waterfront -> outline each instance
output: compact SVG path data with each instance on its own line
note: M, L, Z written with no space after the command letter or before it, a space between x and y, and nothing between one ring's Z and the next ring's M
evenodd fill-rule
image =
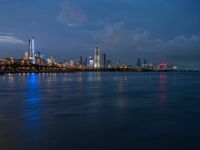
M30 150L81 149L93 150L100 149L163 149L199 149L200 127L200 73L191 72L185 73L174 72L158 73L142 73L120 72L116 73L112 72L76 72L78 73L48 74L13 74L0 76L0 149L5 150L21 150L26 149Z

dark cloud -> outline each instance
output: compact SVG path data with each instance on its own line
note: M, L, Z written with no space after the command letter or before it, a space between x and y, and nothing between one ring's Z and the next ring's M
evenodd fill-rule
M146 31L145 31L141 28L133 29L135 30L127 29L126 29L124 24L121 20L120 22L114 23L113 24L109 23L110 24L105 25L103 29L98 31L93 32L93 36L96 40L100 40L103 44L117 46L122 45L126 46L127 45L131 45L136 48L144 47L148 45L150 41L150 33Z
M200 60L199 60L198 56L200 56L200 35L185 36L185 35L175 37L170 40L164 40L161 38L154 38L150 32L146 31L141 28L133 29L135 30L126 29L124 22L116 22L118 23L108 24L101 30L93 32L94 39L98 40L104 45L115 52L111 53L118 53L123 50L124 59L131 60L134 56L134 60L137 57L142 57L151 59L154 62L158 62L163 60L172 63L180 64L185 62L186 64L193 63L200 64Z

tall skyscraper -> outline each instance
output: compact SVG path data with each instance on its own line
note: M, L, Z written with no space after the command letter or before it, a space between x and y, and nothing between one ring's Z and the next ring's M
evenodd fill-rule
M28 57L32 62L33 63L35 63L35 40L33 36L30 36L29 39L29 44Z
M94 51L94 67L95 69L99 69L101 67L100 60L100 49L98 45L99 44L97 44Z
M107 57L105 53L103 55L103 68L107 68Z

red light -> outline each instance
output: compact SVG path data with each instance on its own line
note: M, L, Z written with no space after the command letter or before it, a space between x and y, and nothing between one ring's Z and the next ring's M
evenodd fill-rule
M161 63L160 66L162 68L163 68L170 66L166 63Z

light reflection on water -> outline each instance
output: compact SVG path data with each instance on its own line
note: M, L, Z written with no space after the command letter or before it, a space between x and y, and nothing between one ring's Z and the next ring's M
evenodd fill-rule
M25 114L26 118L24 118L28 121L36 121L41 118L41 115L39 109L41 107L41 103L40 86L40 78L38 74L34 74L34 73L27 76L23 79L27 82L27 94L26 98L24 102L24 111L27 113Z
M99 72L89 72L88 75L87 80L90 81L101 81L101 73Z
M160 80L159 85L159 92L160 106L162 106L166 105L167 99L167 84L166 86L167 82L167 74L165 73L160 73L160 78L159 82Z
M27 79L28 85L28 101L29 103L34 105L38 103L39 99L39 79L38 75L34 74L30 74L32 75L29 75Z
M24 126L23 128L26 135L27 136L31 136L32 138L35 136L40 136L40 127L42 116L42 109L41 111L42 105L41 101L40 88L41 77L39 74L31 73L33 74L25 75L23 76L26 77L22 79L27 83L27 93L25 101L24 100L23 110L25 114Z
M128 104L128 101L126 95L127 86L126 88L127 84L127 76L121 76L117 77L114 77L113 80L118 82L118 86L117 86L119 97L118 95L117 102L117 107L121 109L125 108Z
M108 144L114 145L114 149L124 149L124 146L130 146L138 150L141 147L148 149L152 146L151 143L158 143L162 146L168 144L167 140L172 144L177 139L186 138L190 137L194 141L199 138L200 132L199 127L200 125L199 114L200 105L199 100L200 98L199 94L200 76L195 74L177 74L175 79L174 74L168 73L107 73L91 72L89 73L59 74L30 74L8 75L0 77L1 86L0 91L0 149L4 149L8 145L12 146L7 150L14 149L18 146L22 150L25 146L31 149L98 149L99 142L104 146L100 149L106 149ZM179 90L185 91L180 95L177 91ZM96 148L89 147L92 142ZM197 133L195 139L192 133ZM39 140L43 138L44 143ZM14 142L9 139L15 139ZM138 149L137 145L141 145Z
M8 80L10 84L13 84L15 82L14 77L14 75L12 74L8 74Z

